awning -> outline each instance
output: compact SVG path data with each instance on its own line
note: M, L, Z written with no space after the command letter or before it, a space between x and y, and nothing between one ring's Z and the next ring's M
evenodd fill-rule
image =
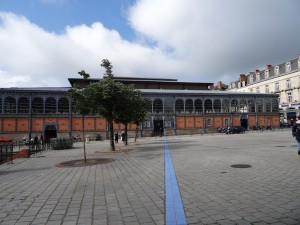
M12 142L12 139L10 138L0 137L0 143L3 142Z

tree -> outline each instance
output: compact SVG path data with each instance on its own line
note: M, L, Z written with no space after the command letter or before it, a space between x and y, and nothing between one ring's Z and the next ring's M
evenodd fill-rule
M146 101L141 97L141 93L132 86L127 86L119 82L115 82L113 78L112 67L111 63L107 59L103 59L101 64L106 70L103 79L98 82L89 84L84 90L76 88L70 90L71 96L75 100L76 104L75 103L76 108L80 114L85 115L89 113L97 113L107 119L110 136L110 146L112 151L115 151L114 138L113 122L122 123L126 126L126 137L127 135L127 125L132 122L138 124L143 121L146 114L146 107L144 108Z
M127 136L128 124L133 123L135 123L138 127L143 120L144 120L147 113L148 100L144 99L142 96L140 91L135 89L134 85L125 85L123 86L122 94L123 95L119 96L119 100L122 102L116 106L115 115L115 122L118 123L122 123L125 127L125 138L126 136L125 142L127 146Z
M74 103L73 110L74 108L74 111L82 115L82 126L83 134L84 152L84 160L86 163L86 154L85 141L84 122L84 116L92 112L93 110L90 105L87 96L86 90L80 88L76 86L70 89L69 88L69 92L70 96Z

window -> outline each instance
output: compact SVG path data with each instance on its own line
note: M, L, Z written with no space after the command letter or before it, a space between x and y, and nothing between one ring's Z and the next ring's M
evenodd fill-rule
M291 92L288 92L288 102L291 103L292 101L292 96Z
M290 89L291 87L291 82L289 78L287 81L286 79L286 85L287 89Z
M260 88L258 87L256 87L256 93L260 93Z
M275 75L279 75L279 66L276 66L274 69L274 71Z
M256 73L256 81L260 81L260 73Z
M286 72L292 71L291 70L291 63L289 62L287 62L285 66L286 66Z
M276 82L275 85L275 91L279 91L279 82Z
M267 70L269 69L265 70L265 79L269 78L269 70Z
M253 89L251 88L248 90L251 92L253 92Z
M207 124L208 126L212 126L212 119L210 118L207 119Z
M265 93L269 93L269 85L266 85L265 88Z
M251 75L249 79L249 83L253 83L253 75Z
M229 125L229 120L230 119L226 118L224 120L224 125L227 126Z

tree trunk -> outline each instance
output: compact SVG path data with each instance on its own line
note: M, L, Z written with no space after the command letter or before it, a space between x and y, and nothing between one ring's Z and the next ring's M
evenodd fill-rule
M127 123L125 126L125 145L128 145L127 139L128 141L127 134Z
M112 121L112 119L108 121L109 123L110 137L110 146L112 151L115 151L114 136L113 119Z
M86 151L85 140L85 136L84 121L84 115L82 115L82 123L83 137L84 151L84 161L86 164Z

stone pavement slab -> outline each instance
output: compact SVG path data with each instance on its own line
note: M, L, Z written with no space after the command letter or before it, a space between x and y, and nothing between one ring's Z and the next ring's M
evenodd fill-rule
M130 142L128 147L118 142L116 153L109 152L109 141L92 142L86 145L87 158L112 158L116 160L112 163L81 167L68 168L56 167L55 165L64 161L83 159L83 144L77 142L74 149L66 150L50 150L37 155L29 159L16 159L13 164L6 164L0 165L0 224L115 224L165 224L165 196L164 147L165 137L159 138L140 138L137 143ZM300 158L297 154L296 142L291 136L290 130L269 132L250 132L232 135L211 134L188 136L179 136L167 137L170 153L173 163L186 218L188 224L300 224ZM249 164L251 168L231 168L232 164Z

